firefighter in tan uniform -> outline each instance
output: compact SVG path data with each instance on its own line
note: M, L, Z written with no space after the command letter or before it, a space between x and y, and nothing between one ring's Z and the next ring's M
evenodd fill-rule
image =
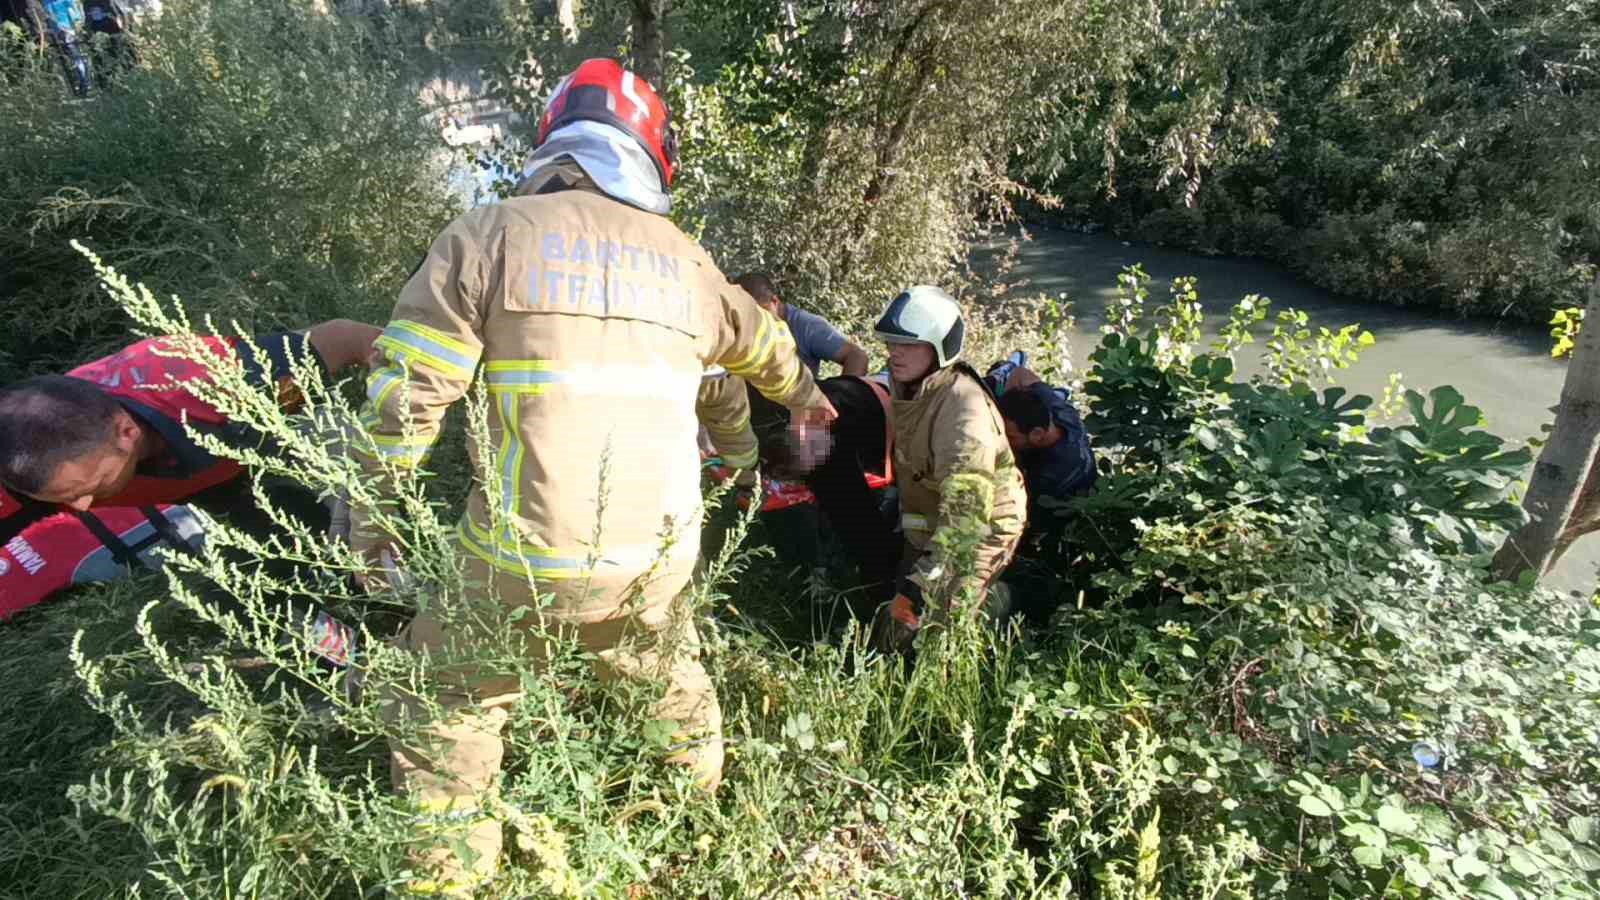
M758 441L751 424L751 413L746 385L743 379L728 374L722 366L715 366L704 373L696 401L696 417L705 430L710 446L728 468L736 470L735 483L741 490L753 490L760 485Z
M723 753L717 697L698 658L693 624L672 612L695 567L701 511L696 440L695 398L706 367L718 364L793 411L801 430L824 427L834 413L797 357L791 338L666 218L674 154L667 110L648 84L609 60L587 60L551 95L523 181L510 200L468 211L445 230L400 295L368 385L366 418L372 442L391 462L421 463L448 406L464 395L481 364L489 396L493 461L473 459L490 483L475 483L457 534L468 563L466 583L486 585L509 614L564 629L595 654L601 676L665 682L665 693L650 715L679 725L674 761L688 765L709 790L720 780ZM440 701L457 714L425 728L422 747L392 746L392 774L398 786L420 804L415 859L424 877L408 885L413 893L469 895L493 878L502 834L490 807L504 752L500 733L518 685L471 672L447 672L451 692ZM444 611L423 609L399 638L403 648L448 655L466 641ZM387 544L358 510L352 532L370 564ZM547 606L530 613L535 591ZM548 648L529 646L534 659Z
M980 598L1009 561L1023 533L1027 507L1026 492L995 403L977 372L957 360L963 345L964 326L959 307L949 295L936 287L916 286L896 296L874 329L888 345L894 439L893 460L900 500L904 545L898 594L880 613L876 631L880 648L906 650L925 620L941 621L950 613L941 604L969 593ZM960 518L989 524L978 544L974 569L966 581L955 577L958 569L947 556L948 536L941 534Z

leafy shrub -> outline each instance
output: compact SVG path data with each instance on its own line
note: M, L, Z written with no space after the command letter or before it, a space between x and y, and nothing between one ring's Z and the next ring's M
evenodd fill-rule
M298 326L334 316L377 319L450 213L437 134L428 124L397 50L374 40L361 26L312 12L310 3L174 2L159 19L140 26L140 65L86 103L71 100L47 58L11 56L21 67L0 97L0 288L9 313L0 325L0 381L80 363L125 341L129 322L104 295L67 240L80 238L160 292L180 292L196 313L220 312L251 327Z
M1250 835L1265 866L1252 880L1260 894L1491 896L1583 896L1595 887L1596 736L1600 734L1600 615L1525 587L1492 583L1485 570L1491 535L1521 515L1505 493L1530 458L1476 427L1481 416L1448 386L1406 395L1410 422L1381 428L1369 420L1372 399L1304 383L1235 382L1230 355L1198 353L1186 364L1161 362L1153 348L1170 339L1157 320L1149 329L1113 331L1093 355L1088 425L1116 465L1077 506L1063 546L1093 562L1077 572L1101 604L1060 621L1058 639L1085 644L1168 725L1161 796L1202 821L1219 820Z

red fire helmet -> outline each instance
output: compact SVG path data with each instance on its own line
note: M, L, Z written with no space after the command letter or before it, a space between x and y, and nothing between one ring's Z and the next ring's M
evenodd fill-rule
M542 145L552 132L575 121L590 120L613 126L633 136L646 150L654 161L661 177L663 190L670 188L677 152L677 142L670 125L670 113L651 85L612 59L587 59L559 83L548 102L538 130L537 143Z

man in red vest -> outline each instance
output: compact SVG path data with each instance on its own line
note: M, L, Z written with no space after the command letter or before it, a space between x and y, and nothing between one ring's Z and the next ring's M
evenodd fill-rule
M191 429L236 444L254 444L257 438L197 397L185 386L208 378L205 365L173 354L155 337L59 376L39 376L0 390L0 619L5 619L74 584L118 578L136 566L157 567L156 545L192 549L201 535L197 518L182 503L215 495L244 473L237 463L211 455L188 434ZM240 339L206 339L219 357L234 352L250 377L261 385L275 384L280 403L291 409L301 399L291 380L293 362L311 357L328 376L348 366L364 363L380 329L347 320L331 320L303 332L269 334L255 339L259 355Z

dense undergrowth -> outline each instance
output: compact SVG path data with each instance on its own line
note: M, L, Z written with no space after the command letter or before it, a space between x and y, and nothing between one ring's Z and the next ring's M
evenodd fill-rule
M1600 733L1600 615L1535 589L1486 581L1479 552L1484 529L1516 515L1502 492L1527 459L1476 427L1479 415L1448 388L1408 397L1409 422L1384 425L1367 400L1305 383L1327 350L1278 336L1266 352L1303 362L1239 384L1232 371L1251 313L1213 349L1194 346L1186 282L1162 308L1146 311L1138 277L1127 278L1122 317L1083 377L1107 477L1072 509L1058 568L1063 606L1048 626L999 643L970 626L925 643L914 667L861 654L847 634L812 634L813 607L837 596L824 582L798 593L782 561L736 551L744 521L727 514L707 544L712 562L689 607L705 624L707 658L723 699L733 749L724 788L709 802L658 761L664 729L631 713L639 699L593 681L573 648L537 671L508 653L509 627L462 598L447 516L414 481L404 531L436 594L350 598L338 577L357 563L311 533L276 547L220 527L210 558L181 564L172 576L78 594L7 627L7 704L22 733L5 743L9 828L0 870L18 896L104 896L136 883L141 895L360 896L404 877L405 812L384 783L382 687L432 691L429 667L372 643L367 691L355 701L305 654L299 630L274 611L288 593L358 616L393 603L442 602L486 635L478 660L519 674L528 699L508 727L511 763L498 812L515 836L500 895L699 896L1590 896L1600 869L1594 744ZM224 374L217 402L286 441L284 455L256 460L265 472L359 492L359 471L294 430L295 422ZM324 576L276 581L225 562L229 545L255 558L292 557ZM184 328L149 297L130 303L147 328ZM324 420L349 414L312 390L312 414Z
M0 319L0 381L76 365L125 343L130 323L102 291L69 240L81 239L161 292L181 291L195 313L218 312L255 328L298 327L326 318L378 319L454 207L444 182L448 158L426 121L401 47L383 42L367 29L279 4L178 2L137 32L141 63L84 103L64 92L54 58L32 52L14 30L0 32L6 66L0 73L0 290L9 314Z

